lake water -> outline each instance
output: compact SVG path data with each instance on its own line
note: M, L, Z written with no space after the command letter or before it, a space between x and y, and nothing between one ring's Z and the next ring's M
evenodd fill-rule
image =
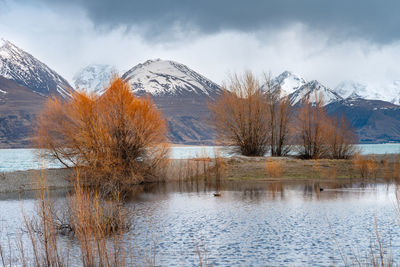
M341 253L351 262L356 258L363 260L376 240L376 224L380 235L390 246L396 263L400 263L400 236L399 217L396 211L394 186L385 184L373 185L359 183L351 184L342 184L310 182L228 182L223 188L221 197L213 197L214 188L196 184L176 183L147 186L128 203L133 208L134 227L131 233L133 246L136 266L142 266L149 258L155 257L157 266L199 266L199 258L196 251L200 249L203 259L207 258L208 265L217 266L344 266ZM26 196L21 200L11 195L3 195L0 202L2 232L0 238L3 243L18 236L21 231L21 206L28 215L33 211L34 201ZM65 199L60 197L57 202L62 203ZM325 188L321 193L319 187Z
M38 159L34 149L0 149L0 172L6 172L20 170L36 169L45 167L46 168L57 168L62 167L59 163ZM172 147L171 150L170 156L175 159L184 158L189 158L207 156L213 157L215 152L217 151L223 156L229 156L231 155L219 147L207 146L186 146L182 147ZM361 144L363 145L358 145L362 154L387 154L400 153L400 144Z

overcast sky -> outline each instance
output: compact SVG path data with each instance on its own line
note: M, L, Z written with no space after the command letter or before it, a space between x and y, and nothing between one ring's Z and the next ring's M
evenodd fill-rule
M71 82L74 74L81 68L92 63L113 65L122 70L126 70L143 61L157 58L174 60L184 64L218 83L226 79L228 73L248 69L260 74L265 71L276 75L286 70L290 70L310 80L317 79L331 87L343 80L353 80L379 84L385 84L400 79L400 0L375 1L371 0L224 0L148 0L144 1L128 0L119 1L105 0L0 0L0 36L11 41L44 62Z

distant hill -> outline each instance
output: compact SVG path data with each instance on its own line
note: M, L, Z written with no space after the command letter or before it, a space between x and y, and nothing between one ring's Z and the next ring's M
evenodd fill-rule
M363 143L375 143L400 142L400 106L385 101L377 100L368 100L359 98L357 99L349 99L336 102L327 105L327 110L330 114L339 116L343 115L348 119L351 124L357 131L359 137L359 141Z

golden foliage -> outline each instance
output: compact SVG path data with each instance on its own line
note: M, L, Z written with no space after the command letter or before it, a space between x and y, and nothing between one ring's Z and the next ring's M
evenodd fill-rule
M168 153L167 136L167 126L163 116L149 97L139 98L133 95L128 84L118 78L114 78L103 95L99 96L82 92L73 92L71 99L64 101L54 97L49 99L38 118L35 139L37 147L45 149L47 155L58 160L67 167L82 166L87 178L94 184L109 187L140 182L157 178L161 175L160 171L166 163Z

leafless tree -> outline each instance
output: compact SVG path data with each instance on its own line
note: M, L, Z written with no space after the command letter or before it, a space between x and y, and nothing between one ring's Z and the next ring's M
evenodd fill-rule
M328 156L327 138L326 134L328 133L327 129L328 123L328 117L324 108L324 103L322 95L317 95L316 93L314 101L310 101L309 97L303 99L300 110L299 108L295 124L295 131L294 133L297 139L297 143L299 144L299 153L301 157L308 159L316 159L326 157Z
M230 77L228 84L223 84L223 93L217 100L209 104L209 108L212 114L212 120L217 132L217 140L219 144L235 147L242 155L251 156L262 156L268 151L270 132L270 128L268 108L268 104L266 100L266 96L261 90L259 81L251 72L247 71L242 77L236 74Z
M355 133L346 119L342 116L340 119L327 115L324 105L323 96L320 94L315 94L312 102L309 98L304 99L301 104L301 108L299 109L294 129L294 134L300 149L299 153L301 157L309 159L327 158L340 159L347 159L355 155L357 151L355 144L357 143L357 138Z
M265 82L263 88L265 92L268 106L269 118L270 130L269 128L270 134L269 143L272 156L284 156L288 154L291 150L290 141L290 129L292 106L291 108L289 97L287 96L283 96L281 92L281 88L276 88L273 84L271 79L269 75L265 75Z
M331 158L338 159L348 159L354 156L358 151L355 145L358 140L356 135L354 131L351 127L350 124L344 116L341 116L340 119L333 117L329 120L331 121L328 137L328 142L329 140L328 146Z

